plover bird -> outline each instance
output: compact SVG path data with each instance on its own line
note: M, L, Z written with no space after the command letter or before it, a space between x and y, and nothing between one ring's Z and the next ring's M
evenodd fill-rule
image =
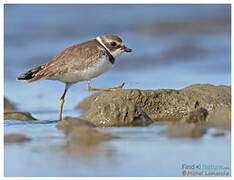
M104 35L91 40L86 41L72 46L67 48L58 54L45 64L30 70L19 76L16 80L25 80L29 82L29 83L45 79L50 80L57 80L65 83L65 89L60 99L60 103L59 120L63 119L62 118L62 113L65 95L66 95L67 91L72 84L82 81L87 81L87 91L110 91L120 89L124 86L124 83L121 85L113 88L103 89L92 88L90 85L90 79L94 78L111 69L117 57L124 52L131 52L132 50L126 47L118 36L112 35Z

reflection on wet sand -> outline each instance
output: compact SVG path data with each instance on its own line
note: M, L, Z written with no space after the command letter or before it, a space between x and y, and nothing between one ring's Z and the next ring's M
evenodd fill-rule
M57 128L64 131L66 135L66 144L56 149L66 153L67 154L71 156L87 159L87 157L90 158L96 158L102 156L112 156L114 152L114 151L109 149L105 150L105 146L102 146L102 142L103 143L119 137L114 136L110 133L104 133L100 131L91 123L77 118L66 117L66 118L58 123Z

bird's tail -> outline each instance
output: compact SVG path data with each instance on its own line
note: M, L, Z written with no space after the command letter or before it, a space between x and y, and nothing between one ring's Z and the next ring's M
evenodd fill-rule
M16 80L21 81L21 80L25 80L29 82L37 81L37 80L41 79L41 78L37 76L37 74L41 69L42 71L42 66L39 66L39 67L32 69L24 73L19 76L18 76Z

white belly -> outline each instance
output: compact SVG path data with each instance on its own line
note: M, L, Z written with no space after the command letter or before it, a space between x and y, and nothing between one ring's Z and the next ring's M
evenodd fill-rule
M89 80L98 76L105 72L109 71L113 66L113 64L105 57L103 57L96 63L84 70L79 70L81 71L75 70L71 70L67 73L63 75L61 75L54 77L50 78L53 79L58 80L63 82L67 82L76 83L74 82Z

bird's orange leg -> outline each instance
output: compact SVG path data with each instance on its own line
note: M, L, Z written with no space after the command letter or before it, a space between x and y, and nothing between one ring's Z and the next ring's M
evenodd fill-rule
M111 88L105 89L93 88L90 86L90 82L88 80L87 82L87 90L90 91L111 91L115 90L122 89L125 84L126 83L123 83L119 86Z
M60 99L60 107L59 116L59 120L62 120L62 113L63 109L64 99L68 89L71 85L72 84L66 84L66 86L63 94L61 98Z

